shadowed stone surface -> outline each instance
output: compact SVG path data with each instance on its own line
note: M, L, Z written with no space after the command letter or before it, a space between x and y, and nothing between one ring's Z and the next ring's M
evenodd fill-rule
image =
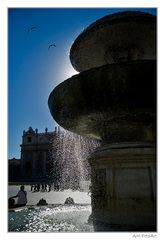
M136 11L130 11L126 12L116 13L106 16L98 20L85 29L77 38L73 44L70 51L70 59L73 66L77 71L82 71L96 67L121 61L124 62L132 60L145 59L155 59L156 53L156 17L150 14L142 12Z
M63 82L56 87L50 95L48 104L52 115L57 123L67 129L80 134L103 140L107 137L109 141L122 140L141 140L148 139L149 137L147 129L154 131L155 127L156 101L156 84L155 80L156 76L156 62L153 60L143 60L141 61L134 61L130 63L124 63L108 65L83 72ZM150 136L152 141L155 136ZM139 128L141 129L140 134L139 133ZM141 130L145 127L144 131Z
M110 227L119 231L156 231L156 181L155 183L156 175L156 161L155 163L156 153L154 144L143 142L126 142L124 143L108 144L97 149L93 155L89 159L92 171L92 206L93 212L92 216L95 223L95 229L101 231L110 229ZM102 227L97 223L104 223Z

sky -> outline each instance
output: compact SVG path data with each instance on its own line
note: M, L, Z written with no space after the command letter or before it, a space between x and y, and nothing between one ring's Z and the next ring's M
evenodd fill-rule
M47 104L49 95L53 88L63 81L75 74L79 74L73 69L69 59L69 51L73 42L80 33L83 30L90 24L102 17L109 14L120 11L133 10L138 10L148 12L156 15L156 9L140 8L129 9L125 8L120 9L114 8L9 8L8 11L8 158L20 158L20 146L22 139L23 130L27 130L31 126L33 129L38 128L38 132L44 132L47 126L48 131L53 131L56 124L51 115ZM55 44L56 46L48 49L50 44ZM29 32L28 30L33 27L38 27Z

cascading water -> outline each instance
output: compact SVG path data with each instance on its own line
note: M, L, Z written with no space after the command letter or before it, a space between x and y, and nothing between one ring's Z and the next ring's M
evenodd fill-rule
M57 132L56 132L52 142L52 153L51 153L53 161L53 173L55 189L58 190L68 189L77 190L83 190L83 185L86 181L90 182L90 167L87 159L91 153L95 150L95 148L99 146L99 141L89 139L73 133L66 130L62 130Z

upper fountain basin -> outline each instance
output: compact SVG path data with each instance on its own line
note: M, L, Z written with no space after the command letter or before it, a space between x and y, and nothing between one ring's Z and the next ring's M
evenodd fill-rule
M70 59L72 64L75 69L79 72L104 65L109 64L120 62L126 62L131 60L154 59L156 58L156 17L150 14L142 12L136 11L129 11L127 12L121 12L109 15L102 18L98 20L85 29L77 38L74 42L71 48L70 53Z
M156 84L155 80L156 76L156 61L152 60L143 60L139 61L133 61L129 63L121 63L104 66L85 71L66 80L57 86L51 93L49 97L48 104L52 115L54 119L58 124L67 129L76 133L100 139L104 138L105 133L116 138L118 130L118 126L120 126L120 132L123 127L123 135L126 139L130 128L131 135L135 136L135 128L137 133L145 126L148 128L152 128L155 124L156 98ZM125 131L127 131L127 136L124 136ZM141 133L140 138L145 137Z

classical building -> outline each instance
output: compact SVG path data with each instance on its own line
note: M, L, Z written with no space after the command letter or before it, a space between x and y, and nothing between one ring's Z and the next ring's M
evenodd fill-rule
M30 127L27 131L23 131L22 142L21 146L20 144L21 150L21 158L19 159L10 159L9 162L9 181L23 181L30 182L45 181L50 180L52 176L53 166L53 161L51 155L51 150L52 150L51 146L54 136L60 131L60 127L54 129L56 130L50 133L46 127L45 132L42 133L38 133L38 129L33 130L33 129L34 128Z
M52 182L58 187L62 189L66 189L70 188L77 189L86 189L89 184L90 177L89 172L90 172L89 165L87 161L87 158L89 154L98 144L93 141L83 138L77 135L72 134L60 129L58 125L53 132L48 132L48 129L46 127L45 132L39 133L37 128L34 130L31 126L27 131L23 131L21 147L21 155L19 160L14 158L9 160L9 182L31 182L35 183L48 182ZM67 154L64 154L64 150L66 151L67 148ZM78 144L78 147L75 145Z

